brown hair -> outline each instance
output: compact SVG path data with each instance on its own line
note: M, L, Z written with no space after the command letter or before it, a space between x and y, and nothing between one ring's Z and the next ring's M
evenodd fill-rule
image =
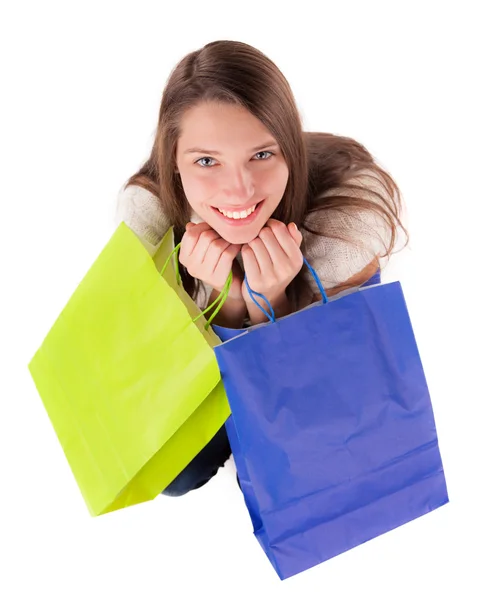
M139 185L157 196L169 223L174 226L176 240L180 240L190 219L190 208L183 190L175 159L182 115L189 108L206 101L226 102L244 107L259 119L277 141L289 170L289 179L282 199L272 217L287 223L293 222L313 233L328 235L327 231L312 230L304 221L308 213L328 208L339 211L372 210L380 215L391 231L391 240L386 250L386 256L393 251L399 226L406 233L400 221L400 192L390 175L375 163L369 152L359 143L351 139L330 134L303 132L300 118L293 94L287 81L275 64L260 51L245 43L234 41L215 41L185 56L172 71L163 92L155 138L151 154L140 170L129 179L126 185ZM389 195L370 192L379 198L377 202L362 196L362 187L347 182L356 173L366 168L375 173ZM288 288L291 303L296 308L305 283L303 271ZM182 267L182 276L186 290L192 295L196 293L198 283ZM341 186L342 190L350 188L355 194L328 195L328 191Z

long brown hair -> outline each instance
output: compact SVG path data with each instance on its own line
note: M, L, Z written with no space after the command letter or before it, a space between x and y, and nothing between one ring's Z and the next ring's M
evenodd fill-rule
M176 166L176 152L182 116L186 110L202 102L211 101L230 103L244 107L260 120L277 141L289 170L289 179L282 199L272 217L287 223L294 222L298 226L328 236L328 231L311 230L304 221L308 213L328 208L340 211L356 209L377 211L391 230L391 241L386 250L386 256L393 251L398 229L405 231L400 220L400 193L391 176L374 162L373 158L363 146L352 139L329 134L303 132L300 118L293 94L287 81L275 64L260 51L245 43L224 40L209 43L202 48L185 56L172 71L163 92L155 138L151 154L139 171L130 178L125 184L142 186L157 196L169 224L173 225L176 240L180 240L192 215ZM347 182L355 173L367 168L376 173L389 195L378 193L378 202L361 196L362 188ZM297 307L305 282L303 271L287 289L293 306ZM192 295L196 294L198 283L182 267L182 276L186 290ZM340 187L357 191L355 195L327 195L328 190Z

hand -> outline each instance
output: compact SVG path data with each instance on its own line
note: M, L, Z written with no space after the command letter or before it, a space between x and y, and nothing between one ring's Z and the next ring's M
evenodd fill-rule
M300 249L303 237L294 223L287 225L274 219L270 219L267 224L260 232L257 238L242 247L242 255L245 271L250 288L254 291L264 295L275 310L277 305L282 305L286 300L285 292L287 287L300 271L303 265L303 256ZM253 308L255 306L249 295L245 285L243 285L242 294L250 312L255 314Z
M193 224L187 222L186 231L181 241L179 261L187 270L192 277L200 280L218 292L222 290L233 266L234 260L240 250L241 246L232 244L221 238L219 234L206 223ZM233 269L233 279L228 298L235 300L242 300L242 275L240 269Z

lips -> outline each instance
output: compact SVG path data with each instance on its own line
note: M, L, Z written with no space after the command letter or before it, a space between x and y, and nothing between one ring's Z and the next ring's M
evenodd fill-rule
M263 200L258 203L241 210L232 210L216 207L212 207L213 211L222 219L226 222L232 225L241 225L248 224L253 221L256 217L264 200Z
M245 219L253 213L256 208L256 204L245 210L241 211L234 211L226 210L219 208L218 209L220 213L229 218L236 219L234 220L241 219Z

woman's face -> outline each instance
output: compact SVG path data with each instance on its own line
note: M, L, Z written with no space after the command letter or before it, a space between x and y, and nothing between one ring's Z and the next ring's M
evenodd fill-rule
M181 123L181 131L177 146L176 160L185 194L193 211L229 242L236 244L246 243L256 238L282 199L288 179L289 171L276 141L262 123L246 109L233 105L209 102L201 104L185 111Z

